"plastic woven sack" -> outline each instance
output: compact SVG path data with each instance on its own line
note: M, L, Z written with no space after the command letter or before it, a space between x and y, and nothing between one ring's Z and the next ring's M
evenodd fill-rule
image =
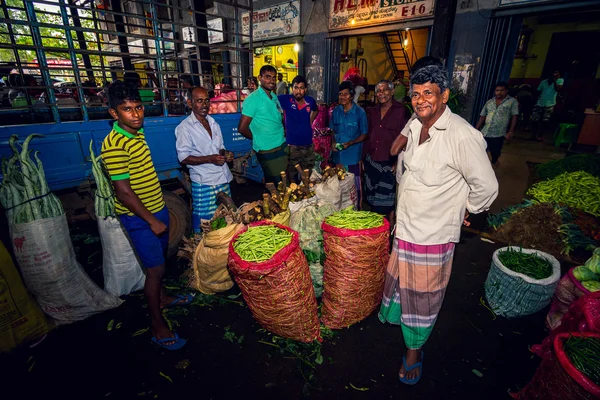
M558 334L572 332L591 332L600 334L600 292L595 292L586 294L573 302L568 310L562 318L559 325L551 331L550 335L543 340L541 344L532 346L531 351L542 357L551 349L554 339Z
M285 226L267 221L260 221L249 225L248 227L272 224L293 234L291 243L279 251L269 260L262 262L253 262L243 261L234 250L233 246L238 237L249 228L245 227L236 234L229 245L229 267L232 274L241 291L245 301L254 317L264 328L277 335L303 342L310 342L314 340L320 340L320 326L317 313L317 305L307 261L299 245L298 233Z
M291 216L297 211L309 205L316 205L318 200L316 196L313 196L313 197L296 202L292 202L290 201L288 208L289 211Z
M489 305L496 314L508 318L515 318L531 314L541 310L549 304L560 277L560 263L551 255L537 250L523 249L516 247L504 247L494 252L489 273L485 283L485 292ZM498 257L498 253L510 248L527 253L534 253L546 259L552 264L553 272L551 276L541 280L537 280L523 274L515 272L503 266Z
M195 251L193 263L193 277L190 281L190 286L199 291L206 294L212 294L229 290L233 285L233 281L227 268L229 252L229 244L236 233L242 228L243 224L231 224L223 228L205 233Z
M548 329L553 330L560 326L564 314L568 311L571 304L589 292L573 275L573 270L575 267L569 270L560 280L552 297L550 309L546 318L546 325Z
M120 306L122 300L103 291L90 279L76 259L71 240L65 214L58 217L42 219L27 223L10 225L10 236L13 244L14 254L21 271L26 286L33 295L43 311L59 323L70 323L84 319L94 314Z
M340 181L341 197L341 205L340 209L342 210L350 206L358 207L358 195L356 186L355 181L355 176L352 172L347 172L345 179Z
M44 315L38 306L29 295L9 254L1 241L0 243L0 353L8 352L15 348L21 344L31 342L38 340L48 332L48 326Z
M586 390L592 386L584 387L574 377L581 378L581 373L575 369L575 373L574 368L568 359L565 361L565 355L560 342L570 334L561 334L562 336L556 337L552 350L544 356L531 381L519 392L510 394L514 399L521 400L535 400L550 399L571 400L592 399L596 398L592 393Z
M564 348L564 341L572 336L579 337L587 337L600 339L600 334L588 332L578 332L576 333L562 333L556 336L554 340L554 350L558 361L570 377L576 382L589 394L596 398L600 398L600 386L582 372L577 369L570 359Z
M331 204L335 209L335 211L339 211L342 204L342 194L340 185L340 181L337 176L332 176L323 182L315 184L315 193L318 200L319 205Z
M324 267L324 288L322 306L322 321L328 328L337 329L347 327L362 320L372 313L380 304L384 288L385 272L389 259L389 223L385 218L383 225L375 228L360 230L337 228L323 222L322 227L324 235L324 248L326 256Z
M126 234L119 220L114 217L108 217L106 218L99 218L97 222L102 247L103 261L104 289L107 293L117 296L127 295L133 292L144 288L145 278L144 270L141 266Z

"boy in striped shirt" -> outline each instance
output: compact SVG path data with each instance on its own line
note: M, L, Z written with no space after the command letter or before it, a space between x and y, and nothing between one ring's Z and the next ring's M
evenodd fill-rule
M192 299L190 295L173 297L167 297L161 284L165 269L165 256L168 245L169 212L164 202L157 174L153 165L142 127L144 119L144 110L137 86L129 82L115 81L108 90L109 104L109 113L115 120L112 130L103 141L102 150L102 158L113 185L115 196L115 211L127 233L136 252L146 270L144 293L147 300L151 321L152 341L165 349L175 350L184 346L187 341L170 331L161 313L161 308L172 306L189 304Z

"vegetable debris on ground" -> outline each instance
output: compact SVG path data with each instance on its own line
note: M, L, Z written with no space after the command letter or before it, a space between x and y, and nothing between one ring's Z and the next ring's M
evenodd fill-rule
M598 385L600 385L600 338L593 337L571 336L564 341L564 350L567 355L575 367Z
M553 269L551 263L545 258L533 253L526 253L522 252L522 249L516 250L509 248L499 252L498 257L501 263L507 268L517 273L521 273L537 280L544 279L552 275Z
M596 216L600 216L600 179L582 171L576 172L564 173L550 180L540 182L533 185L526 193L530 195L536 200L540 202L549 202L558 203L577 208Z
M247 231L238 236L233 245L234 250L244 261L257 262L265 261L270 259L280 250L291 243L292 237L292 233L286 230L280 228L274 225L261 225L257 226L249 227Z
M353 205L342 210L331 215L325 219L325 222L333 227L350 229L355 230L368 229L383 226L383 215L368 211L357 211L353 209Z

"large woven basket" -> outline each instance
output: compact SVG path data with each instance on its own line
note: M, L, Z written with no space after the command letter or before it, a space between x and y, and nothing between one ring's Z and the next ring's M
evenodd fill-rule
M317 305L307 261L299 245L298 233L285 226L269 221L260 221L249 225L249 227L271 224L288 231L293 234L291 243L276 253L270 260L262 262L252 262L244 261L234 250L233 246L240 235L247 231L247 226L236 234L229 245L229 268L242 293L243 297L254 317L264 328L277 335L303 342L310 342L316 339L320 341L320 325L317 313Z

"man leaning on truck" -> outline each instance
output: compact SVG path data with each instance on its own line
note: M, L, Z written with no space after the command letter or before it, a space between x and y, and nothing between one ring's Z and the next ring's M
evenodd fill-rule
M280 171L286 171L288 160L288 151L285 139L283 123L283 111L277 97L273 91L276 83L277 71L273 66L265 65L260 70L259 80L260 88L249 95L244 101L242 107L242 115L237 130L245 137L253 141L252 145L257 154L257 158L264 172L265 182L272 182L277 183L281 180Z

